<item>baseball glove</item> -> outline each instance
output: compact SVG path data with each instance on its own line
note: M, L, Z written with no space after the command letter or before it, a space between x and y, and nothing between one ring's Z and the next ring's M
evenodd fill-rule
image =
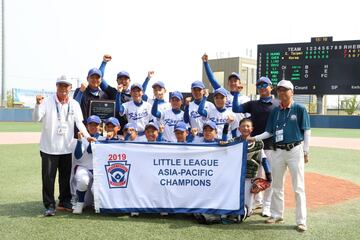
M252 186L250 192L255 194L265 190L270 187L271 183L268 181L262 178L256 178L252 180Z

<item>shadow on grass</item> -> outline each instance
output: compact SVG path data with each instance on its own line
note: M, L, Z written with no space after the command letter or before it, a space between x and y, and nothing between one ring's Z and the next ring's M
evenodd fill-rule
M134 217L130 217L129 214L96 214L93 209L87 207L81 215L75 215L71 213L57 211L56 216L50 219L58 218L71 220L82 219L100 221L116 221L153 224L161 224L168 225L169 229L180 229L193 227L195 226L200 229L211 229L232 230L239 229L255 231L260 230L293 230L295 226L291 225L282 224L270 225L264 224L264 219L257 219L253 217L248 218L246 221L240 224L228 224L226 225L222 224L202 225L198 224L191 214L171 214L167 216L160 216L160 214L140 214L140 216ZM30 201L28 202L21 202L0 204L0 217L18 218L22 217L37 218L44 218L43 213L44 209L41 201Z

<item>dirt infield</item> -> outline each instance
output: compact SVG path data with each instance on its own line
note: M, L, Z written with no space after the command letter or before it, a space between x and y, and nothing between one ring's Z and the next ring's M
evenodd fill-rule
M325 176L320 174L307 172L305 175L305 187L307 203L307 208L314 208L328 205L332 205L344 201L360 197L360 186L353 183L349 181L340 179L330 176ZM285 207L295 207L295 201L294 194L292 190L290 174L287 174L286 178L285 189Z
M22 144L39 143L40 139L40 132L0 132L0 144Z
M311 146L322 147L338 148L343 149L349 149L360 150L360 139L352 138L343 138L323 137L316 137L312 136L311 139L310 144Z

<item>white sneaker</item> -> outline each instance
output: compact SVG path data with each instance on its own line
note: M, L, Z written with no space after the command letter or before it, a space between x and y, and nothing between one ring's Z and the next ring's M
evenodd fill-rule
M139 212L131 212L130 215L131 217L138 216L139 216Z
M82 214L83 209L84 205L84 202L77 202L74 207L73 212L73 214Z
M262 213L262 217L270 217L271 215L270 208L268 207L263 207Z

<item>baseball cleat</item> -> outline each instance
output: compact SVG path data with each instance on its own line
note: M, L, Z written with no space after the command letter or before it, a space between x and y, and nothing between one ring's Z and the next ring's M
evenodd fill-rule
M296 226L296 230L299 232L305 232L307 229L306 225L302 224L300 224Z
M266 220L265 221L266 224L277 224L284 223L284 222L283 218L277 218L271 217Z
M84 205L84 202L77 202L74 207L73 212L73 214L82 214L83 209Z

